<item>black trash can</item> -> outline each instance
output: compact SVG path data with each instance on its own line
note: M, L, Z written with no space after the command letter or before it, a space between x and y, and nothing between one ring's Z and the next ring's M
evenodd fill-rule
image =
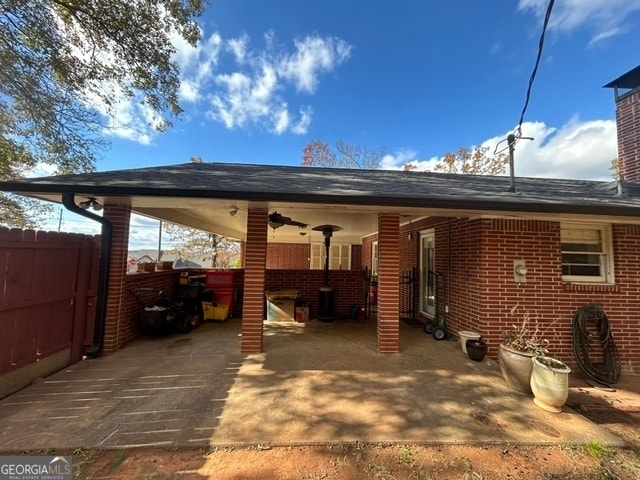
M335 299L334 292L333 288L329 287L321 287L319 290L319 302L318 313L317 317L319 321L330 322L335 320Z

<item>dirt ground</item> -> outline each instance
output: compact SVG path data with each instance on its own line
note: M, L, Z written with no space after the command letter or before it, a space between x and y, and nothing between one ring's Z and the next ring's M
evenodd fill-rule
M615 448L593 443L584 446L560 445L547 446L493 445L342 444L328 445L274 447L259 445L248 447L231 447L209 450L198 448L152 448L31 452L19 452L23 454L72 455L74 464L74 478L86 480L110 479L115 480L143 479L147 480L194 479L238 480L245 479L294 479L305 480L328 479L467 479L472 480L495 479L606 479L637 480L640 476L640 411L632 411L592 408L583 414L625 440L627 447Z

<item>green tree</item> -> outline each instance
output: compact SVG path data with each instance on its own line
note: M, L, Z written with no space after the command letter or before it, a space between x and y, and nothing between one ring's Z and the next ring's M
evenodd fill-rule
M383 147L376 150L371 150L363 146L351 145L341 140L336 143L336 152L333 152L325 142L319 141L312 141L303 148L302 165L308 167L313 166L329 168L375 169L379 168L382 159L387 152Z
M0 0L0 181L19 177L39 163L55 166L55 174L94 170L97 151L106 146L102 133L107 124L107 119L115 113L120 98L136 99L150 114L150 123L161 132L171 125L170 118L181 113L178 97L179 69L173 57L175 50L171 37L180 36L191 45L196 45L201 35L195 20L205 9L206 0ZM19 225L26 221L26 214L20 201L3 195L0 201L0 219L4 224Z

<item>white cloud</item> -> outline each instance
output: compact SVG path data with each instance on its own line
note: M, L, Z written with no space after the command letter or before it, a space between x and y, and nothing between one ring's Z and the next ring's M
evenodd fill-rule
M583 121L575 118L559 128L548 126L542 122L524 122L522 128L522 137L533 137L533 140L520 139L515 145L514 154L515 176L520 177L562 178L588 180L613 180L609 168L611 161L617 157L617 141L615 120L601 120ZM414 151L402 151L395 154L385 156L382 163L382 169L402 169L405 164L409 164L419 171L432 171L441 158L435 157L422 161ZM494 152L499 141L498 151L507 147L505 140L510 132L506 132L481 142L480 146L487 147L490 153Z
M322 74L332 71L349 58L352 47L339 38L308 36L294 42L294 51L290 54L276 51L273 31L264 34L266 49L254 51L249 49L250 38L246 35L226 40L215 32L204 39L195 47L190 45L178 34L173 34L172 41L176 49L174 58L180 68L181 82L178 93L181 102L196 104L204 98L208 103L207 117L223 124L227 129L244 128L256 124L277 135L289 132L298 135L306 134L310 125L313 111L309 106L297 106L298 112L289 109L289 103L285 98L294 91L312 94L316 91ZM111 89L111 104L107 105L95 98L89 99L89 103L107 118L108 125L105 133L147 145L151 143L157 134L156 128L159 119L155 119L153 110L140 102L140 98L127 95L116 85L105 85L102 89ZM232 58L232 67L225 66L226 71L221 71L221 58L227 52Z
M402 169L405 164L410 164L415 165L417 170L424 171L433 169L427 166L427 162L419 161L417 158L417 151L400 149L396 154L385 154L380 163L380 168L386 170L395 170Z
M330 71L350 57L351 46L342 40L331 38L305 37L304 39L295 41L296 52L283 60L280 68L283 77L294 82L298 91L313 93L317 87L319 74L324 71Z
M237 39L232 39L228 41L228 47L230 51L234 54L236 62L240 64L244 62L247 53L247 49L249 38L247 35L243 35L243 36Z
M178 35L173 42L177 50L174 58L178 64L182 76L180 90L180 100L194 103L202 98L202 90L210 86L215 74L215 70L218 65L219 59L224 43L219 34L213 33L196 47L191 46ZM233 39L229 42L241 43L241 40Z
M208 112L209 117L224 124L229 129L246 127L252 124L262 125L269 131L278 135L288 132L305 135L311 122L313 110L307 106L301 107L297 116L290 108L285 98L291 85L299 92L312 93L316 91L321 74L333 70L349 58L351 47L342 40L333 38L309 37L294 42L295 51L289 55L273 52L273 34L269 33L264 37L268 47L260 52L252 52L247 49L248 37L228 43L238 67L243 69L229 73L218 73L215 77L216 90L209 98L211 108Z
M549 22L549 29L565 33L570 33L575 30L584 27L594 31L590 43L591 45L610 37L617 35L626 31L629 27L626 23L627 17L636 11L640 11L640 0L557 0L554 5ZM547 10L548 0L519 0L518 11L533 11L538 17L543 18Z
M311 122L313 112L311 107L305 107L300 109L299 114L299 119L297 123L292 124L291 129L292 133L300 135L305 134L308 130L309 126Z
M514 154L515 172L517 176L533 176L540 177L603 180L612 180L611 173L608 169L612 160L617 157L617 141L615 120L596 120L583 122L575 118L558 129L547 126L541 122L529 122L523 125L522 134L526 137L533 137L534 140L522 140L516 144Z

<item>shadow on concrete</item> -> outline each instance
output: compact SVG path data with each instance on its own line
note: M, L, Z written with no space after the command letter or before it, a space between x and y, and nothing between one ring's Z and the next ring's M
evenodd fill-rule
M605 444L619 444L619 440L570 408L558 414L547 413L534 405L531 398L508 388L495 361L473 362L462 352L458 340L436 341L419 327L400 323L401 354L383 355L376 353L376 322L309 322L305 324L265 322L264 353L247 355L240 354L240 318L221 323L207 323L189 334L136 340L115 354L80 362L0 401L0 452L52 448L114 448L141 446L204 447L239 445L308 445L347 442L478 443L522 443L531 444L568 443L582 444L596 440Z

